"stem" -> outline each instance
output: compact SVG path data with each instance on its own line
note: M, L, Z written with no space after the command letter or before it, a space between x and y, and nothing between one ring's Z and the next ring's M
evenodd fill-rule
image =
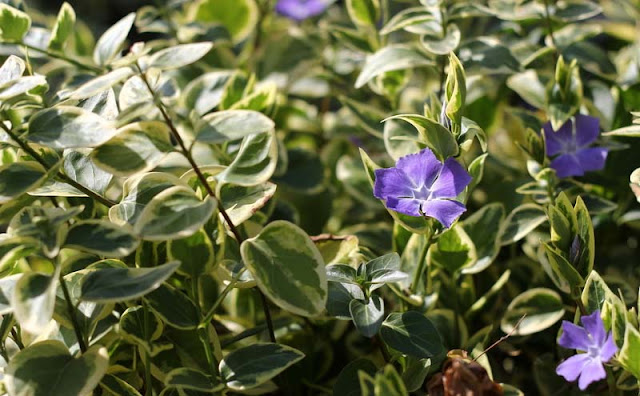
M421 251L419 258L418 264L414 272L412 284L410 286L410 290L412 294L416 294L421 279L427 265L426 261L426 256L429 248L432 242L432 237L433 233L431 233L426 239Z
M454 316L454 332L455 342L458 343L460 342L459 315L459 303L457 294L453 294ZM457 288L459 277L458 273L453 276L453 283L455 290Z
M144 360L145 382L145 396L152 396L153 394L150 356L149 351L145 348L141 348L144 349ZM143 300L143 318L144 336L146 340L150 343L149 327L149 314L148 309L146 305Z
M582 316L585 316L589 314L589 312L587 312L586 308L580 298L577 298L575 301L576 305L578 308Z
M268 329L268 324L264 323L251 328L246 330L236 335L221 342L221 347L224 349L237 342L252 336L254 336ZM291 318L279 318L274 321L274 326L277 328L283 327L291 323L294 320Z
M226 212L220 201L217 197L201 171L187 147L170 117L168 115L163 105L156 95L148 80L146 75L138 64L136 64L140 74L140 76L150 93L153 97L154 101L170 131L180 147L181 152L187 160L197 176L200 182L210 196L218 201L219 205L218 206L219 210L230 230L234 235L238 242L241 243L243 239L235 226Z
M61 172L57 172L56 176L64 182L74 187L90 197L108 207L116 206L116 203L106 198L82 185ZM0 122L0 127L27 153L39 163L47 170L51 169L51 168L38 153L2 122Z
M544 0L545 12L545 18L553 47L557 50L558 48L557 43L554 36L554 31L550 14L549 4L549 0Z
M198 326L198 336L205 349L205 353L209 367L211 375L215 377L218 373L218 363L211 347L212 342L210 336L208 329L208 322ZM198 277L194 270L191 276L191 281L192 297L196 304L200 320L202 320L203 315L201 310L199 292L197 281Z
M83 336L81 330L80 326L77 320L77 318L66 283L61 273L59 276L59 280L64 296L66 303L67 308L78 343L81 351L84 353L87 351L87 346Z
M210 197L214 198L218 203L218 208L220 213L223 217L227 225L240 245L244 240L226 212L221 201L216 195L195 161L190 151L187 147L170 117L168 115L163 104L154 91L149 82L146 75L138 63L136 63L140 76L145 85L152 96L155 104L181 149L182 154L187 160L196 174L198 179L205 189ZM272 330L273 328L270 312L267 304L263 304L266 320ZM262 292L258 290L264 302L266 299ZM275 336L270 333L271 338L275 343ZM213 317L213 309L205 316L208 317L210 312ZM203 323L208 323L210 319Z
M24 345L21 340L14 327L11 330L11 334L13 338L14 341L20 350L24 349Z
M246 269L247 268L242 268L229 283L223 290L218 297L202 320L200 325L206 324L211 321L214 315L216 310L221 303L238 281Z
M620 393L616 385L616 380L612 370L611 367L605 366L605 368L607 376L607 381L609 393L610 396L616 396L620 394Z
M257 290L259 295L260 295L264 313L265 319L268 329L270 340L272 343L276 343L276 339L274 331L274 328L267 300L263 293L258 289Z
M10 42L6 44L20 45L29 50L43 54L47 55L49 57L57 59L62 60L79 68L96 73L102 73L103 69L101 68L85 64L61 54L42 49L22 42Z

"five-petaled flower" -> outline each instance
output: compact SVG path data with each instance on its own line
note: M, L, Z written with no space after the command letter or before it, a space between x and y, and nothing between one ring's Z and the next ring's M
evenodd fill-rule
M557 343L566 348L580 350L585 352L571 357L559 365L556 370L557 374L562 376L569 381L574 381L579 378L578 385L581 390L585 390L590 383L598 381L606 377L606 372L603 365L612 358L618 349L613 339L612 333L607 333L600 315L600 311L596 310L590 315L580 317L584 328L564 320L562 324L563 333Z
M573 176L583 176L585 172L601 170L605 166L608 150L603 147L589 147L597 138L599 134L599 118L578 114L572 119L568 121L557 131L553 131L550 121L543 126L546 143L546 149L548 157L558 156L551 161L551 167L556 170L557 176L561 178Z
M297 21L301 21L320 14L326 10L330 4L332 0L279 0L275 7L276 12L293 20Z
M387 207L392 210L411 216L421 216L425 215L436 219L448 229L452 224L466 209L462 203L454 200L465 188L471 182L471 177L463 167L453 158L449 158L443 163L438 160L430 149L424 149L418 153L405 156L398 160L396 167L376 170L375 175L374 196L379 199L384 200Z

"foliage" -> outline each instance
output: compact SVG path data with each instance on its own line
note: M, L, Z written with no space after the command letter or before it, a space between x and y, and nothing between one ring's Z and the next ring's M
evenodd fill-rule
M557 346L561 331L596 313L615 344L615 356L597 361L606 367L606 385L583 373L580 386L592 394L637 394L640 384L640 330L638 314L640 201L639 141L640 131L640 3L636 0L490 0L486 1L406 0L297 1L239 0L159 1L126 16L97 36L67 2L51 17L17 0L0 1L0 292L0 395L55 395L346 394L380 395L437 394L574 394L578 387L557 375L556 367L575 353ZM595 148L601 157L597 167L583 157L577 177L564 177L556 161L574 159ZM423 202L456 206L442 223L423 210ZM393 194L374 194L396 182L401 168L407 185L393 186ZM590 129L575 130L582 120L590 120ZM418 152L430 163L412 160ZM416 207L401 210L402 199ZM146 42L130 41L143 33Z

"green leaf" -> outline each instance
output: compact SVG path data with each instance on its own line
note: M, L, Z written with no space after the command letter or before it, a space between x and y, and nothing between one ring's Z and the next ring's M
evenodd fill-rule
M234 43L239 43L249 36L258 22L260 11L254 0L201 0L197 6L195 13L195 21L218 23L222 25L228 30L232 37Z
M205 231L201 229L192 235L186 238L170 240L167 244L167 255L172 260L180 261L180 267L177 271L183 274L197 278L197 276L207 272L213 267L214 259L214 252L213 245L209 237Z
M216 203L209 195L203 200L199 199L192 189L180 186L176 186L167 189L158 194L147 204L134 226L134 231L146 240L166 240L183 238L191 235L201 228L211 217L216 207Z
M402 379L406 387L408 392L417 392L423 385L427 376L432 368L432 359L418 359L411 357L409 357L407 366L402 374Z
M558 288L564 292L573 294L578 291L578 289L584 285L584 279L559 251L545 242L544 246L550 267L545 269Z
M110 374L106 374L102 379L100 383L101 388L116 395L123 396L142 396L133 386L129 384L125 381L115 376Z
M48 340L35 343L17 353L10 361L5 374L5 384L10 395L53 396L73 396L90 394L100 381L106 372L109 365L109 356L105 347L95 346L78 358L74 358L62 342L53 340Z
M431 12L430 12L423 7L414 7L412 8L404 9L393 16L381 30L380 35L386 35L395 31L416 25L422 24L426 22L434 21L435 19Z
M255 344L235 350L227 355L219 364L219 370L223 380L228 388L235 391L241 391L253 388L271 379L292 365L303 359L305 355L301 352L293 348L284 345L272 343L255 343Z
M156 167L168 153L172 152L174 148L171 142L170 131L165 123L157 121L144 121L131 124L119 129L114 137L92 151L91 157L100 167L117 176L128 176L135 173L148 171Z
M454 274L472 265L477 259L476 249L473 242L461 226L458 225L442 233L435 243L429 249L427 259L430 262L444 269L450 274Z
M327 312L332 316L338 319L345 320L351 320L350 304L352 300L364 300L365 296L360 286L353 284L330 281L328 284L328 294L326 306Z
M444 347L439 333L431 321L423 315L415 311L409 311L402 313L393 313L389 315L383 323L380 334L385 343L392 348L403 353L420 359L436 357L444 353Z
M149 353L152 357L167 349L167 346L156 342L161 336L164 328L162 321L154 312L149 311L145 312L145 308L141 306L136 306L127 309L120 318L119 325L119 332L127 342L131 343L140 347Z
M349 110L354 117L358 125L371 135L379 138L383 137L383 124L381 124L381 120L385 117L385 114L377 108L370 105L341 96L339 99L343 106Z
M82 288L82 300L86 301L105 302L120 302L134 299L142 296L156 289L177 270L180 264L174 261L159 266L146 268L108 268L97 270L88 274L83 281Z
M363 27L370 27L375 26L380 16L380 7L379 0L347 0L346 5L349 16L355 25Z
M517 242L547 220L547 217L543 208L534 204L524 204L517 207L510 213L502 224L500 235L500 242L502 246Z
M96 114L76 107L66 106L59 106L39 111L30 119L27 138L31 141L55 149L90 147L97 146L107 141L117 133L115 127L109 122Z
M551 241L563 251L569 251L573 238L573 233L569 221L562 213L559 209L553 206L549 206L547 214L551 228Z
M263 207L272 198L276 191L277 184L266 182L258 185L247 187L228 184L221 184L219 188L219 197L232 223L237 226L250 218Z
M47 171L38 163L34 161L28 161L24 162L16 162L0 166L0 203L3 204L12 200L29 191L34 190L47 179Z
M461 224L462 227L473 243L476 250L477 258L476 262L469 267L462 270L463 274L473 274L484 270L491 264L498 254L500 250L499 236L501 226L504 220L505 215L504 206L500 203L492 203L485 206L481 209L464 220Z
M147 61L146 68L155 68L165 70L177 69L196 62L207 54L213 48L213 43L209 42L182 44L163 49L151 55Z
M64 2L61 7L57 17L56 22L51 32L51 37L49 41L48 48L55 51L62 51L66 41L73 32L76 19L76 15L72 6L68 3Z
M391 253L374 259L365 264L365 268L367 283L374 284L380 284L376 286L380 286L385 283L393 283L404 280L409 276L400 270L400 256L396 253ZM370 287L370 290L374 290L378 287Z
M511 301L501 321L501 330L506 333L510 333L514 331L513 335L527 335L536 333L544 330L550 327L562 318L565 312L563 305L561 296L553 290L544 288L533 288L519 295ZM514 325L521 319L523 315L527 315L520 323L516 330Z
M465 71L460 61L452 51L449 55L449 70L445 84L446 104L445 113L450 121L451 119L453 132L457 134L461 131L462 115L462 111L466 102L466 80Z
M0 101L10 102L8 100L21 96L38 87L46 87L47 82L44 76L36 75L32 76L21 77L15 80L1 88L0 89Z
M253 275L259 287L275 304L292 313L304 316L314 316L320 314L324 308L327 297L327 282L324 263L321 255L309 237L303 230L291 223L284 221L274 221L268 225L255 237L244 241L241 245L241 252L244 263Z
M588 19L597 15L602 12L601 6L594 2L588 0L586 1L568 1L559 3L555 8L555 11L552 16L564 22L573 22Z
M366 301L355 299L351 300L349 304L349 310L355 326L360 333L366 337L371 338L376 335L382 324L384 316L384 301L379 295L373 295Z
M539 109L544 109L546 101L546 90L539 78L535 70L530 70L532 69L510 76L507 80L507 86L514 91L524 100L529 104Z
M381 49L374 54L367 57L362 70L355 83L355 88L360 88L375 77L389 71L409 69L424 66L430 66L434 64L432 60L414 48L398 45L391 45Z
M234 184L242 186L254 186L266 182L273 174L275 170L278 156L277 140L275 134L272 130L271 132L247 136L243 140L237 155L233 161L224 171L217 175L217 179L221 182Z
M153 173L139 174L126 180L123 186L123 197L120 203L109 209L109 217L112 222L119 224L129 223L133 225L140 216L144 209L155 196L161 192L177 185L187 187L187 184L182 181L177 177L167 173Z
M219 105L221 101L227 84L233 75L232 71L214 71L199 76L193 80L185 87L182 97L185 107L196 111L199 116L204 115Z
M13 309L11 305L11 302L13 298L15 287L18 281L22 276L22 274L15 274L4 277L0 279L0 315L4 315L12 313Z
M347 265L341 264L335 264L326 266L326 272L328 281L345 283L358 284L357 279L358 275L356 269Z
M88 220L76 222L69 230L64 246L99 255L113 257L124 257L129 255L138 247L139 241L135 235L126 227L117 225L105 220Z
M202 119L202 123L197 133L196 139L201 142L214 144L232 140L240 139L250 135L265 133L271 131L275 125L273 121L261 113L251 110L224 110L205 115Z
M578 197L575 205L575 211L577 218L577 237L579 241L579 247L577 252L576 261L574 264L579 273L583 276L587 276L592 271L595 260L595 239L593 226L589 212L586 207L584 202L581 197Z
M618 354L617 359L620 364L628 371L634 375L638 379L640 379L640 354L637 353L640 351L640 332L635 327L628 325L626 328L623 345Z
M422 44L428 52L438 55L446 55L455 50L458 46L460 44L461 34L459 27L455 24L452 23L446 26L446 34L437 36L429 34L422 36L421 41Z
M165 377L164 382L167 387L173 387L181 389L193 390L208 393L214 393L224 389L224 384L219 383L214 377L214 379L202 372L191 368L182 367L170 371Z
M39 243L45 255L50 258L54 258L58 255L60 246L64 241L67 231L67 225L64 223L81 212L84 207L72 207L68 209L30 206L24 208L12 218L8 230L9 235L29 238L31 242Z
M149 307L163 319L167 324L180 329L195 329L199 324L199 313L195 304L183 293L179 290L165 284L161 284L158 288L143 297L148 303Z
M22 76L26 68L25 62L20 58L14 55L9 55L0 68L0 86L4 87L9 83L18 79Z
M71 150L67 150L64 154L63 163L62 167L66 175L73 180L93 191L99 194L104 194L113 178L113 175L97 167L91 157L79 151ZM83 196L87 195L77 190ZM73 186L67 185L71 188L75 189Z
M333 396L361 396L360 384L358 376L358 372L363 372L371 376L375 375L377 369L375 364L371 360L363 358L359 358L352 361L345 366L339 374L333 387Z
M134 71L128 67L115 69L106 74L99 76L88 81L75 90L69 98L79 100L89 98L99 94L111 88L116 84L125 80L133 75Z
M43 331L50 321L52 317L55 305L55 295L58 281L54 276L50 276L42 273L30 272L22 276L17 282L14 288L12 302L15 318L23 329L34 334L38 334Z
M31 18L25 13L4 3L0 3L0 39L8 41L21 41L31 26Z
M496 74L509 74L520 71L520 63L507 46L500 41L493 38L485 37L481 37L464 42L458 51L461 61L465 66L468 73L480 75L481 74L487 75Z
M121 49L133 25L136 15L135 13L130 13L104 32L96 44L93 55L93 59L97 65L102 66L109 64L114 59Z
M439 123L420 115L408 115L398 115L387 118L383 121L398 119L408 122L418 130L422 142L432 149L438 158L442 161L449 157L458 155L459 149L458 144L452 133Z

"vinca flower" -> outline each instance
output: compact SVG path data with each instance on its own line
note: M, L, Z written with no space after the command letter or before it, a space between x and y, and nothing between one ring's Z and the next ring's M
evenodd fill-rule
M436 219L447 228L467 209L463 204L453 199L460 194L471 181L471 177L463 167L453 158L449 158L443 163L438 160L430 149L424 149L418 153L405 156L398 160L396 167L376 170L375 175L374 196L379 199L384 200L388 209L411 216L428 216Z
M332 1L328 0L279 0L276 5L275 10L280 14L296 21L301 21L320 14L325 11Z
M601 311L597 310L590 315L580 317L584 328L567 321L562 322L563 333L558 341L559 345L565 348L578 350L586 352L572 356L557 367L556 373L562 376L568 381L578 380L579 389L585 390L589 384L605 378L606 374L603 364L611 359L617 351L617 347L614 342L612 334L605 331L604 324L600 316Z
M557 131L553 131L549 121L543 127L545 136L547 156L558 156L551 161L551 167L556 170L557 176L561 178L573 176L583 176L585 172L600 170L604 168L608 150L603 147L589 147L599 136L599 120L595 117L577 114L573 119L568 121Z

